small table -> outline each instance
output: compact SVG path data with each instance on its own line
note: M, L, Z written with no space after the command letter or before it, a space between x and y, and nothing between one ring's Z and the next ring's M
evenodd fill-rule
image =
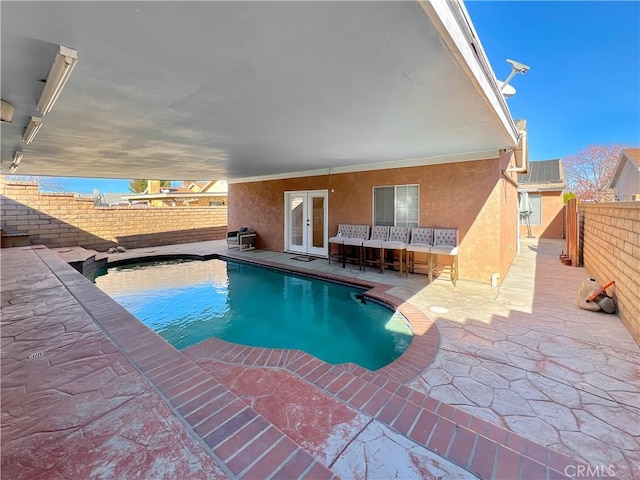
M251 250L255 249L255 243L256 233L238 233L238 238L239 250L242 251Z

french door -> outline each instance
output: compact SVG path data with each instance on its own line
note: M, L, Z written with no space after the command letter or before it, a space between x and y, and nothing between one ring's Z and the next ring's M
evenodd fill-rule
M328 256L328 190L316 190L314 191L297 191L285 192L285 251L322 256Z

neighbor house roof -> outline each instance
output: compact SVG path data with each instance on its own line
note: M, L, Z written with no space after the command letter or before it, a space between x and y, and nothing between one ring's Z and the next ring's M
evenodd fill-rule
M123 199L132 201L139 200L174 199L190 199L205 198L227 196L228 190L227 182L224 180L217 180L219 181L192 182L189 187L161 187L159 193L147 193L147 191L139 194L134 194L123 196ZM193 191L190 187L195 185L201 189L198 191Z
M564 176L562 166L560 159L550 159L552 160L532 161L529 164L528 174L524 174L518 175L518 182L521 189L531 190L532 189L538 190L559 191L564 190L565 186Z
M610 183L609 188L613 188L616 184L626 162L628 162L635 166L636 169L640 170L640 148L628 148L622 150L618 160Z
M98 201L99 205L125 205L129 202L123 197L127 195L126 193L103 193L98 195Z

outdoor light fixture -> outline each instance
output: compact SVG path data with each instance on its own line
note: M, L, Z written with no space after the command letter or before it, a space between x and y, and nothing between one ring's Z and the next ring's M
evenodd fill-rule
M59 96L77 62L77 51L60 45L58 51L48 74L44 88L37 106L37 110L43 115L51 111L52 108Z
M38 117L31 117L31 118L27 126L23 137L23 141L27 144L31 143L42 126L43 122L42 118Z
M18 151L14 152L14 158L10 168L10 174L13 174L16 170L23 156L23 152L21 151Z
M13 118L14 108L11 104L3 100L0 100L0 118L1 122L6 123L11 123Z

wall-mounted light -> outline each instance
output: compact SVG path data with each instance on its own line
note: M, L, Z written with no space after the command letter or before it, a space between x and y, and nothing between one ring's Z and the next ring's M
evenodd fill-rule
M25 132L23 136L23 140L26 144L30 144L33 140L43 124L42 118L38 117L31 117L31 118L26 128Z
M77 51L60 45L58 51L48 74L44 88L37 106L37 110L43 115L50 112L67 81L77 62Z
M21 151L18 151L14 152L14 157L10 170L10 174L13 174L16 170L23 156L23 152Z
M13 118L14 108L11 104L3 100L0 100L0 118L1 122L7 123L11 123Z

